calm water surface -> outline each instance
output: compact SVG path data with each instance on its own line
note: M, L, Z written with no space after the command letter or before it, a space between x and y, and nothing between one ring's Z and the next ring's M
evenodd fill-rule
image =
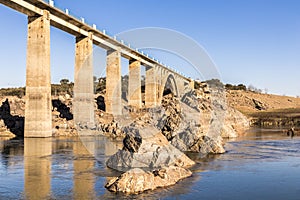
M148 192L138 195L125 196L111 193L104 188L106 177L118 175L118 172L105 168L105 160L123 146L119 143L108 140L103 137L65 138L32 139L18 140L6 140L0 139L0 199L300 199L300 137L289 138L280 131L260 130L253 130L240 138L227 141L226 154L202 157L197 154L189 154L198 164L192 168L194 173L192 177L186 179L173 186Z

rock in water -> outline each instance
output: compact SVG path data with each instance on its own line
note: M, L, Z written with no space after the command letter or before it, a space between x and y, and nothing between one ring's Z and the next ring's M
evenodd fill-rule
M135 168L143 168L152 169L159 168L167 166L173 166L188 167L196 164L183 153L170 144L160 131L155 128L151 126L147 126L139 129L132 130L132 132L126 141L124 141L124 148L109 158L106 163L108 167L124 172L130 169Z
M191 129L187 129L187 130L176 135L176 136L171 142L171 144L177 148L182 151L187 151L198 152L204 154L213 153L217 154L225 152L225 148L224 150L223 145L222 138L220 137L212 138L208 136L202 135L201 137L199 134L195 134Z
M105 186L109 191L116 192L121 192L130 194L134 194L142 192L148 190L152 190L156 188L169 186L173 185L182 179L188 177L192 175L191 171L183 168L174 166L166 167L157 170L144 172L142 169L136 168L132 169L121 175L122 176L112 178Z
M226 111L225 123L221 130L221 136L224 138L233 138L244 133L250 127L250 123L246 116L237 110L234 109L230 107L228 107Z

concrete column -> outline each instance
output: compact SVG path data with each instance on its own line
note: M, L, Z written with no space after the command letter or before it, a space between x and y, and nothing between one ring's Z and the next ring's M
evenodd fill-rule
M150 107L155 107L157 104L157 79L156 69L153 67L146 67L145 92L145 106L149 108Z
M119 51L114 50L110 50L108 51L107 52L107 58L106 79L106 95L105 100L106 108L106 112L115 115L121 115L122 113L121 92L121 55Z
M93 73L93 54L92 56L93 48L92 33L89 33L89 37L76 37L75 64L74 87L74 119L75 124L88 125L88 127L92 127L94 124L94 96Z
M189 85L190 89L194 89L195 87L195 83L193 79L190 79L189 81Z
M157 90L156 105L156 106L160 106L161 104L163 89L162 89L163 87L162 83L163 79L162 74L162 68L157 68L156 70L156 74Z
M130 60L129 63L129 78L128 97L128 104L137 108L141 108L142 103L141 96L141 72L140 65L141 67L141 62L136 60Z
M26 74L26 95L25 118L25 124L24 137L48 137L52 136L52 122L51 107L52 109L51 100L51 89L50 66L50 17L48 11L44 10L44 16L28 16L28 21L27 53Z

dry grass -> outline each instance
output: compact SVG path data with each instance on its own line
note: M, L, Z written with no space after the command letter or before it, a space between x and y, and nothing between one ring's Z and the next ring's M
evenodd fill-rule
M300 98L268 94L264 94L247 91L237 90L228 90L227 93L227 101L230 106L232 106L248 116L254 117L265 117L270 116L277 117L275 116L282 117L294 117L300 116ZM254 104L253 99L260 102L265 106L265 110L260 110L256 109Z

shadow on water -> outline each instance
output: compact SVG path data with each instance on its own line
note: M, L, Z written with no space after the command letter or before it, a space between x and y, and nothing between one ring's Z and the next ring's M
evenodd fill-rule
M24 117L11 115L10 105L8 99L6 99L2 104L0 107L0 119L4 119L3 120L8 129L14 134L19 137L24 137Z

